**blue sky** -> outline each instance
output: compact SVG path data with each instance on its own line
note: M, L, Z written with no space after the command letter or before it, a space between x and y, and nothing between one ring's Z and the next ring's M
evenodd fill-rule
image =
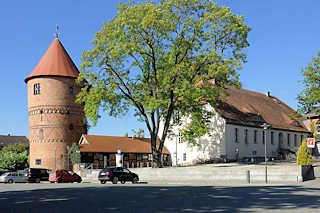
M94 37L94 31L100 30L103 21L107 21L115 15L119 1L93 0L89 1L69 0L41 1L43 0L23 1L11 0L13 1L2 1L0 7L0 68L2 76L0 86L0 119L0 135L5 135L9 133L13 135L29 135L27 103L27 87L23 80L34 68L45 52L54 38L55 28L58 23L60 29L60 40L77 66L79 67L82 51L90 48L90 42ZM298 81L302 79L301 68L307 65L320 49L319 39L320 37L319 14L320 1L314 0L305 1L293 0L218 0L218 3L228 5L234 13L244 15L246 23L253 29L249 34L250 47L246 51L248 55L247 62L240 73L240 79L245 89L261 92L270 91L272 95L277 97L293 108L297 108L296 96L302 89L302 85ZM127 132L132 135L131 129L144 128L144 124L138 123L131 113L121 119L111 118L103 113L103 118L98 122L97 126L90 129L88 134L122 136Z

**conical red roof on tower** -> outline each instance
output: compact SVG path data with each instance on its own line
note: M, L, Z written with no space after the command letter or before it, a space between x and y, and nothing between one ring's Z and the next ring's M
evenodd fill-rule
M79 72L77 68L65 49L57 37L51 44L50 46L37 65L31 73L25 78L25 82L26 82L32 78L40 76L60 76L77 78L79 74Z

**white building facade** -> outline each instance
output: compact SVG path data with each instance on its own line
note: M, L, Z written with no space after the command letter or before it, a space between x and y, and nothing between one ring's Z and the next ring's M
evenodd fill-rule
M297 151L302 141L308 137L310 133L304 126L302 121L295 120L289 116L293 110L283 103L274 97L260 93L243 90L229 89L230 93L226 100L228 107L222 104L218 109L210 108L216 113L211 119L211 133L197 139L197 145L193 145L186 142L182 142L181 134L178 133L182 126L175 126L173 129L174 136L166 139L165 145L171 154L172 161L172 165L193 165L199 163L215 161L229 162L230 161L249 161L253 160L264 159L265 153L265 141L266 139L267 157L277 159L285 158L289 154L295 154ZM264 122L272 126L266 132L261 126ZM189 120L182 121L182 125L186 124Z

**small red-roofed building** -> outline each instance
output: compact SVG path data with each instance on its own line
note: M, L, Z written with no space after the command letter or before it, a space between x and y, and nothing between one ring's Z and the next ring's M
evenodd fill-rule
M91 166L96 169L100 168L104 168L108 166L116 166L116 155L119 151L123 156L123 166L128 168L143 167L148 167L152 166L152 152L150 142L150 138L136 138L130 137L108 136L89 135L83 134L79 142L81 155L81 163L86 167ZM169 151L164 146L163 151L162 158L164 166L171 166L171 162L170 155ZM159 139L156 144L159 145Z

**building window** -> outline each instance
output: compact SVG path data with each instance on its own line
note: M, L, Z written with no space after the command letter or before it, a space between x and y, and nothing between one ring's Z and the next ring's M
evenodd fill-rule
M287 143L289 147L290 145L290 134L287 134Z
M319 119L316 123L316 131L319 135L320 133L320 121Z
M173 114L173 122L174 124L178 124L180 120L180 115L179 111L175 111Z
M69 90L70 94L73 94L73 87L69 87Z
M238 143L238 128L235 128L235 142Z
M265 131L262 131L262 143L265 144Z
M257 141L257 130L254 130L254 142L256 145Z
M294 134L294 146L297 146L297 136L298 135Z
M300 137L300 144L302 144L304 137L302 134Z
M245 138L244 139L246 144L248 144L248 129L245 129L245 133L244 131L245 135Z
M137 161L138 160L142 160L142 154L136 154Z
M183 161L186 161L186 153L183 153Z
M274 142L274 132L271 132L271 143L273 146Z
M34 95L40 94L40 83L36 83L35 85L34 83Z
M178 136L178 142L181 143L182 143L182 135L179 131Z
M39 140L43 140L44 136L44 132L43 129L40 129L39 132Z
M283 144L283 134L281 133L279 133L278 137L279 141L279 144Z
M35 162L36 165L41 165L41 159L36 159Z
M257 151L253 151L252 154L254 156L258 155L257 154Z

